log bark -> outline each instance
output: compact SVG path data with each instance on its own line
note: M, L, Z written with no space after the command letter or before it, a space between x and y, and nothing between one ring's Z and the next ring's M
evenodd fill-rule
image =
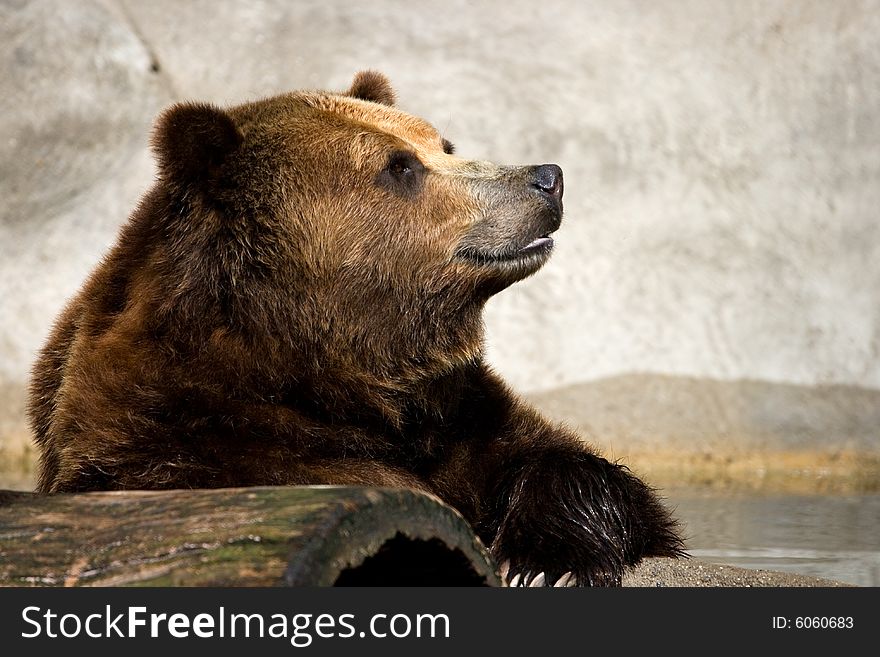
M409 490L321 486L159 491L122 491L50 496L0 490L0 586L115 586L124 585L173 586L490 585L502 585L497 566L460 514L435 498Z

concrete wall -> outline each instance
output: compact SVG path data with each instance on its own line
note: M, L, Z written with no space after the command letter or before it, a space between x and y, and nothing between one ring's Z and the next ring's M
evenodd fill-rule
M10 0L0 7L0 275L0 442L21 434L22 387L30 363L64 300L76 290L152 179L147 140L152 118L167 103L188 97L227 104L300 87L345 88L356 70L376 67L391 76L403 107L432 121L456 144L460 155L509 163L559 162L566 175L566 213L555 254L543 272L492 300L488 313L490 358L520 390L537 391L636 371L726 380L751 379L807 386L831 383L880 389L880 2L690 0L571 2L506 1L228 2Z

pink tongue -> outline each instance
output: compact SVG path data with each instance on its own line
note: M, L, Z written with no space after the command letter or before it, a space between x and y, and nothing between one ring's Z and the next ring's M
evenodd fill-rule
M548 237L538 237L523 248L523 250L529 249L538 246L547 242L552 239Z

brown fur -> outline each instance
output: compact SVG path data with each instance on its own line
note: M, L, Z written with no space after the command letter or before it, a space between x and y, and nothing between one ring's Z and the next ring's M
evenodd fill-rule
M347 93L297 92L223 110L206 104L177 104L159 118L153 141L160 177L122 230L116 244L59 319L34 368L29 414L42 457L39 490L49 492L128 488L178 488L281 484L356 484L409 487L433 492L460 510L499 557L521 574L574 572L581 583L616 583L623 566L649 554L679 554L674 525L652 492L627 471L593 454L570 432L549 423L515 397L482 362L482 306L491 295L537 270L550 253L548 245L527 246L560 226L562 173L555 167L505 167L452 157L451 148L430 124L394 108L390 83L378 73L361 73Z
M384 75L376 71L369 70L360 72L356 75L348 94L349 96L386 105L393 106L396 101L396 97L389 81Z

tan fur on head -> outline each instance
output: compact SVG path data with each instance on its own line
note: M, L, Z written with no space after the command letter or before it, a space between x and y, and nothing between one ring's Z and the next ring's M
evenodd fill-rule
M393 106L396 100L394 91L388 78L378 71L370 70L367 70L357 73L347 94L351 97L386 105Z

